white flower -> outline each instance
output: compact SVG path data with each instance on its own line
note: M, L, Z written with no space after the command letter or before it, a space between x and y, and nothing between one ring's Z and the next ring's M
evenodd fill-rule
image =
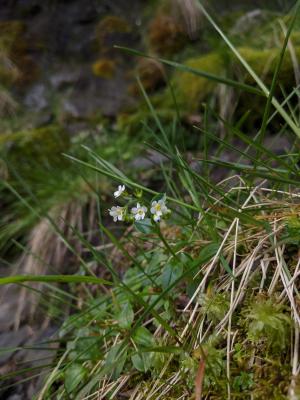
M109 211L110 216L112 216L114 221L114 222L119 221L123 221L124 219L124 207L117 206L113 206Z
M165 202L165 198L163 198L157 201L153 201L151 205L151 209L150 210L153 215L153 218L155 222L161 221L160 220L161 217L169 212L169 210L166 205Z
M156 214L155 215L154 213L153 218L155 222L159 222L161 217L160 215Z
M116 198L122 195L122 194L125 190L125 185L119 185L118 188L118 190L114 192L114 197Z
M144 219L147 211L147 207L143 206L142 206L138 203L137 202L137 206L132 208L132 212L136 221L138 221Z

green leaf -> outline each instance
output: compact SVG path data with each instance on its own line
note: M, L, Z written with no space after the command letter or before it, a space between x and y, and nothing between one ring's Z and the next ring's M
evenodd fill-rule
M90 276L65 275L64 275L17 275L15 276L11 276L3 278L0 278L0 285L10 284L14 283L31 282L47 282L47 283L51 282L60 283L60 282L67 283L90 283L112 285L112 283L103 279Z
M134 340L136 344L146 347L154 346L154 341L155 343L153 336L150 331L146 328L142 326L137 328L133 335L133 340Z
M161 280L162 278L162 286L165 290L169 285L173 284L182 274L183 272L183 265L181 264L174 264L170 263L165 266L163 270Z
M131 358L133 365L137 370L143 372L147 372L151 367L153 363L153 358L152 353L136 353L138 354L134 354Z
M150 218L146 218L146 219L139 221L135 221L134 225L136 229L140 232L144 234L148 234L152 232L153 230L153 228L152 223Z
M127 355L127 350L125 350L123 346L122 348L122 343L117 343L119 344L114 345L109 351L106 356L106 360L105 365L107 372L112 374L113 379L117 379L119 377L123 370L126 361Z
M164 193L160 193L156 195L152 198L151 203L154 201L158 201L162 199L166 200L166 194Z
M118 314L117 312L116 318L118 321L119 326L124 329L129 329L134 319L134 313L131 304L128 302L123 305L122 304L122 309Z
M209 260L211 258L216 254L218 250L220 245L217 243L210 243L201 250L199 255L199 259L205 259Z
M77 331L76 335L76 339L67 343L67 349L70 350L69 356L71 359L75 359L79 361L83 361L99 359L101 354L100 351L101 345L103 340L101 336L92 336L95 332L88 328L82 328Z
M68 393L70 393L74 391L78 386L78 385L84 381L86 377L88 372L86 368L79 364L73 364L65 370L65 387Z

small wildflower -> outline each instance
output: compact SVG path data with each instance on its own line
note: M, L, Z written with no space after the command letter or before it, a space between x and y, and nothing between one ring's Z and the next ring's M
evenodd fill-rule
M132 212L136 221L138 221L144 219L147 211L147 207L139 205L141 204L139 203L137 203L137 206L132 208Z
M161 218L161 216L157 214L155 214L154 213L153 218L155 222L159 222Z
M161 217L169 212L169 209L167 208L165 198L163 198L157 201L153 201L151 205L151 209L150 210L153 215L153 218L155 222L159 222Z
M115 198L120 197L125 190L125 185L119 185L118 188L118 190L114 192L114 196Z
M124 216L125 210L124 212L124 207L117 206L113 206L109 211L110 216L112 216L114 221L114 222L118 221L122 221L124 220Z

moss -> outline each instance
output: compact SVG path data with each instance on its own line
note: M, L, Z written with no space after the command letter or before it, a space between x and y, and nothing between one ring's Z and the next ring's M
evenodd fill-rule
M203 309L203 313L207 316L208 320L216 323L222 320L228 311L229 309L229 301L227 293L215 293L214 290L209 289L206 294L200 297L200 303Z
M96 40L98 44L99 49L104 52L109 51L112 45L107 44L111 35L116 34L124 34L131 33L132 29L129 23L123 18L118 16L112 15L108 15L99 21L95 29L96 33Z
M150 93L161 87L165 82L165 70L163 65L159 61L147 58L143 58L138 60L136 71L138 75L145 90ZM140 94L140 90L139 85L135 84L130 88L130 92L134 94Z
M107 33L120 32L122 33L131 31L131 28L127 21L121 17L113 15L109 15L101 19L101 20L98 24L96 30L96 32L100 35L104 34L102 33Z
M280 49L276 48L261 50L256 49L247 47L242 47L238 49L238 50L247 63L248 63L261 79L263 79L265 83L270 84L272 80L276 65L280 56ZM290 83L294 75L294 69L291 57L289 52L286 52L283 61L281 69L279 75L279 79L283 82ZM296 55L298 59L300 55L300 47L295 47ZM247 74L246 80L249 82L253 82L253 79ZM237 63L235 67L240 67Z
M287 397L288 388L290 383L290 369L288 364L282 364L281 360L270 360L267 362L262 364L258 363L254 366L254 379L255 385L253 389L252 395L254 400L266 399L281 400L285 400L289 397Z
M116 68L116 62L112 60L108 59L99 59L92 65L92 69L95 76L107 79L111 79L114 76Z
M2 134L0 137L0 150L5 153L8 161L15 166L23 166L25 169L33 163L55 162L61 159L61 153L67 150L70 145L69 137L63 129L56 125L50 125L45 127L7 134Z
M0 40L0 44L1 48L10 51L13 49L17 51L23 51L25 45L24 42L19 40L22 37L24 37L25 29L25 25L22 21L17 21L11 20L13 21L1 21L0 24L1 35Z
M171 16L166 14L158 14L150 23L148 30L148 40L150 49L159 55L164 56L170 56L180 51L184 47L187 42L187 37L182 26Z
M246 311L245 317L248 322L248 337L251 342L261 345L267 349L275 352L284 350L289 340L290 336L291 320L290 316L286 313L285 306L279 303L276 299L270 298L266 298L262 295L259 295L252 303Z
M153 123L153 117L151 113L148 109L144 108L145 109L141 108L136 111L137 112L119 113L117 120L117 129L122 132L126 132L128 134L135 134L141 131L144 125L151 126L151 123ZM163 109L157 110L157 114L160 120L164 124L168 124L173 120L174 116L174 110L165 108ZM155 129L155 126L152 127Z
M3 83L8 85L15 83L23 85L33 81L36 78L38 71L37 67L28 53L29 48L29 44L26 38L26 31L25 24L20 21L2 21L0 24L0 30L1 34L0 41L0 59L1 63L0 72L0 78Z
M176 94L178 102L181 107L190 111L195 111L198 107L200 102L209 94L213 91L216 86L216 83L205 78L199 77L189 72L176 71L172 80L172 81ZM225 70L223 56L216 52L217 53L212 53L202 56L189 59L184 63L186 66L203 71L218 75L222 75L223 71Z
M12 64L12 68L9 68L9 63L10 65L9 59L2 54L1 56L0 54L0 81L6 85L10 85L16 81L20 75L20 74L17 67L13 65Z
M177 101L182 111L191 113L197 111L201 102L216 90L217 83L209 79L200 77L192 73L176 70L171 80L176 96ZM242 74L242 80L249 84L254 84L253 78L248 74L238 60L230 53L225 53L221 50L198 57L187 59L183 64L194 69L210 73L219 76L224 76L227 71L233 71L236 80L240 80ZM256 73L268 86L271 84L276 64L280 55L280 49L276 48L260 50L255 48L247 47L237 48L241 55ZM279 75L280 82L284 85L289 85L294 78L294 69L291 57L289 51L285 55ZM160 108L172 108L173 101L168 88L167 90L154 98L153 103ZM296 57L300 58L300 47L295 47Z

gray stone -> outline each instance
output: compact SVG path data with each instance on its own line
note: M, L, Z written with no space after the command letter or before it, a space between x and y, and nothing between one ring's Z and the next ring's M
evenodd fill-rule
M7 400L22 400L22 396L18 394L14 394L11 396L9 396Z
M145 156L135 158L132 162L131 160L130 166L135 169L145 169L150 168L156 165L160 165L160 164L165 162L169 159L163 155L158 152L153 150L149 150Z
M59 71L50 76L50 82L52 86L55 90L61 90L66 88L73 84L74 84L79 80L81 73L80 74L80 69L76 68L71 65L69 66L61 66Z
M33 85L29 91L28 92L24 99L24 105L31 109L32 110L38 112L44 110L48 107L49 103L48 98L48 92L47 88L44 84L40 83Z
M14 354L14 353L18 351L17 347L21 346L28 341L28 340L33 334L32 329L27 325L22 327L17 331L10 331L0 334L0 348L2 349L0 353L0 364L6 363Z
M253 10L248 12L239 18L236 22L231 30L231 34L237 34L246 33L253 29L259 25L265 20L266 20L270 17L269 13L260 9L255 9Z
M0 332L6 331L12 328L15 322L16 311L19 309L21 288L15 285L7 285L9 286L2 287L0 291ZM29 307L26 305L23 310L22 314L20 316L20 322L24 321L28 316Z

